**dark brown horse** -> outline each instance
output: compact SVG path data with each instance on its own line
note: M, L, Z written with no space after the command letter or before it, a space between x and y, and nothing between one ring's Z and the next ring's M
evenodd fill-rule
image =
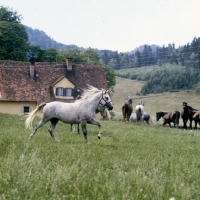
M182 102L183 110L181 113L181 116L183 120L183 128L187 129L187 122L189 119L190 123L190 129L192 129L192 126L193 116L197 110L193 108L190 106L188 106L186 102Z
M197 124L198 122L200 126L200 111L194 111L194 115L192 117L195 122L195 129L197 129Z
M180 116L180 112L178 111L174 111L174 110L170 112L157 112L156 115L156 121L160 121L159 120L162 116L163 120L163 127L165 124L169 124L170 128L171 126L171 122L174 123L174 128L175 126L178 127L179 123Z
M126 101L122 106L122 112L124 120L125 121L129 121L129 119L133 110L132 105L132 99L129 99L127 103Z

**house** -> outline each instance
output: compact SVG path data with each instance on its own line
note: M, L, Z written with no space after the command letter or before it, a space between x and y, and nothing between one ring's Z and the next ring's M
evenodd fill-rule
M66 102L72 102L77 95L81 94L88 84L101 89L101 88L108 89L108 87L103 67L101 66L93 66L89 65L73 64L71 59L66 59L66 64L50 63L44 63L38 62L39 63L22 62L0 60L0 113L19 114L24 114L32 111L38 105L43 102L59 101Z

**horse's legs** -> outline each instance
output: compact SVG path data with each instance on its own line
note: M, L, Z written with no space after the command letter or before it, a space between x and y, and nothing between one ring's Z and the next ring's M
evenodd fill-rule
M57 123L58 123L58 119L56 118L52 118L51 120L50 118L51 124L48 130L53 140L54 140L59 142L60 141L56 139L53 133L53 132L55 128Z
M85 143L88 143L87 136L87 130L86 125L87 121L86 120L82 120L81 123L82 131L84 135Z
M78 130L78 134L80 134L79 123L77 125L78 127L77 132Z
M195 129L197 129L197 121L195 119Z
M30 138L31 139L40 127L44 125L48 120L41 119L37 125L36 126L33 132L31 133Z
M74 124L74 128L73 132L77 132L79 135L80 131L79 128L79 124Z
M73 124L70 124L70 132L72 132L72 128Z
M187 119L183 119L184 126L182 127L186 129L187 129L187 122L188 120Z
M192 120L190 118L190 128L192 131Z
M100 128L99 129L98 139L101 139L102 133L101 124L93 119L89 120L91 121L87 121L88 124L96 125Z

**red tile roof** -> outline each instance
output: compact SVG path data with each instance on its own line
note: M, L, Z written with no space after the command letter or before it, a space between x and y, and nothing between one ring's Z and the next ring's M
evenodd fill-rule
M72 70L70 71L67 69L66 64L46 63L35 63L34 67L35 69L35 74L34 78L31 78L30 73L30 67L31 63L27 62L4 61L0 61L0 101L18 101L35 102L39 103L44 101L49 102L56 100L60 101L64 101L55 97L53 93L53 86L65 77L71 82L75 85L75 91L79 90L82 91L89 84L100 89L102 88L107 89L107 82L105 76L104 71L102 66L86 66L77 64L72 66ZM41 93L42 89L44 91L42 96ZM36 74L40 76L37 79ZM43 89L45 88L49 89L46 91Z

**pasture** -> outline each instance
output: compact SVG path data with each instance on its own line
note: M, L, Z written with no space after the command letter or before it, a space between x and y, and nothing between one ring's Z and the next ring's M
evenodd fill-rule
M156 200L173 198L177 199L200 199L200 130L184 130L180 128L175 128L163 127L159 125L142 126L137 124L125 123L122 120L121 105L126 99L126 95L132 95L133 99L133 106L141 100L146 101L145 110L155 119L155 111L163 109L168 110L173 108L181 111L181 102L185 101L193 107L198 108L198 97L194 96L191 92L183 92L158 95L151 95L143 97L135 95L137 86L142 84L142 82L130 82L117 78L117 85L115 88L115 92L112 96L114 103L114 111L116 115L113 121L101 121L103 132L101 140L97 139L98 131L98 127L92 125L88 125L88 141L92 144L85 144L83 134L70 133L70 125L59 122L55 130L55 134L60 143L53 141L47 130L50 123L45 124L36 134L31 140L29 140L30 130L26 130L24 126L24 120L22 116L0 114L1 127L0 132L0 199L93 199L101 200L108 199L152 199ZM39 121L39 118L35 118L33 126ZM124 87L123 84L127 84L128 88Z

